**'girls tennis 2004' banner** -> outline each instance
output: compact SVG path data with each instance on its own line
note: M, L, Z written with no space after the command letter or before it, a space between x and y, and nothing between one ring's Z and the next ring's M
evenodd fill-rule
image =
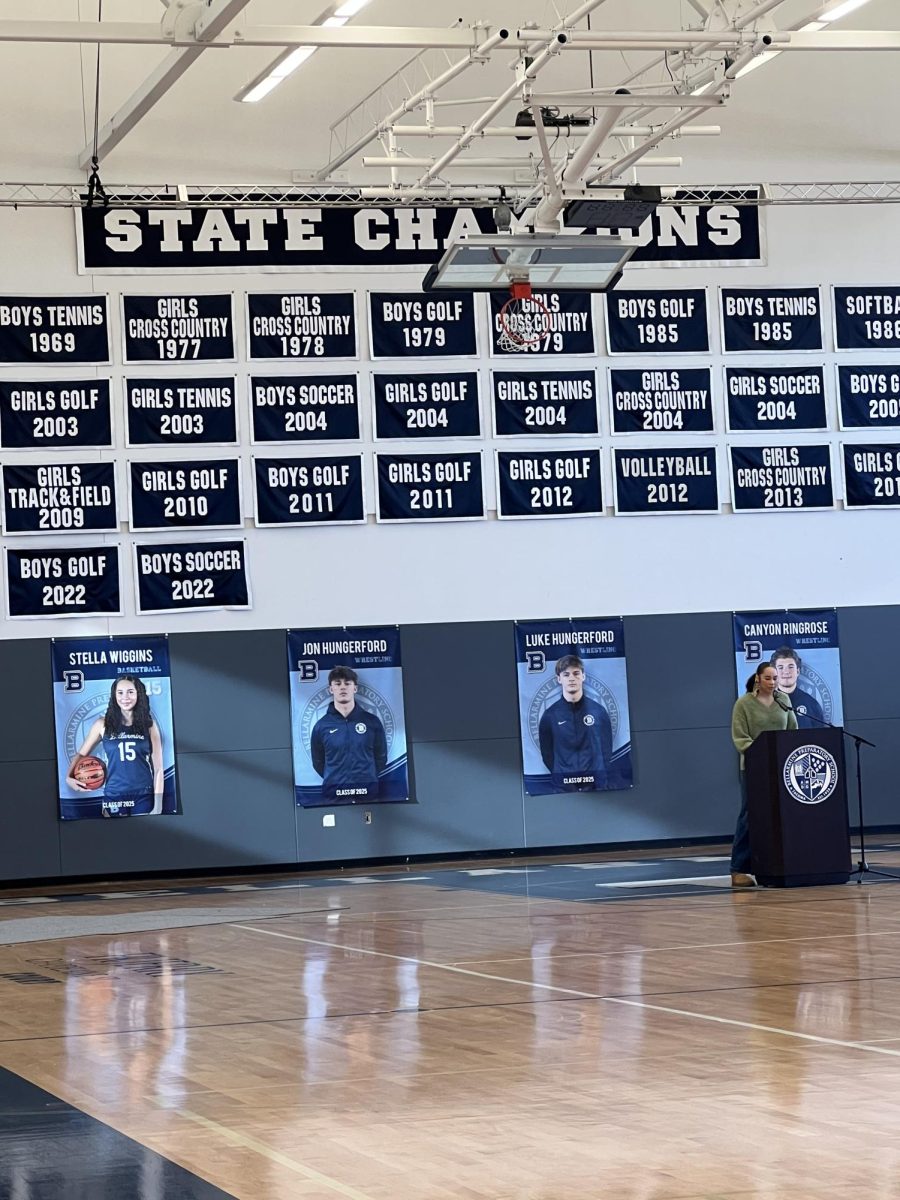
M60 816L63 820L176 813L175 755L168 646L165 636L135 636L129 637L54 640L52 650L53 687Z
M288 643L295 798L298 806L312 806L408 800L409 796L399 629L394 626L288 631Z
M623 623L621 618L591 618L517 623L516 636L519 707L525 791L529 796L618 789L632 787L630 728Z

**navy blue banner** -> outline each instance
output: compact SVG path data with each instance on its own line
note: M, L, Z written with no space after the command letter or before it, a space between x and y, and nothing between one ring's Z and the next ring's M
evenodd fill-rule
M599 429L598 418L596 374L594 370L573 371L555 370L547 372L492 372L493 418L495 436L548 436L596 435Z
M229 293L203 295L122 295L123 361L127 363L178 361L232 361L235 357L235 345L232 298Z
M251 293L247 295L249 360L277 359L281 360L316 359L352 359L358 357L355 299L353 292L292 293Z
M130 528L141 531L200 528L234 528L243 526L240 489L240 462L235 459L189 460L129 463L130 491Z
M255 522L257 526L305 525L365 523L366 517L364 499L361 455L354 456L281 459L254 459L255 493Z
M770 663L776 670L778 691L791 703L800 729L815 729L825 722L840 726L843 722L841 675L837 612L833 609L820 610L781 610L733 614L733 623L737 692L744 695L748 680L761 663Z
M808 367L742 367L725 369L725 381L728 427L731 431L812 430L827 428L824 382L824 366Z
M378 522L399 521L473 520L484 518L484 504L481 453L467 453L390 455L376 453L377 505Z
M723 352L758 352L815 351L823 348L821 301L818 287L804 288L721 288L721 303Z
M233 445L237 443L237 425L236 380L232 378L201 377L173 378L133 378L124 380L128 446L203 445Z
M107 299L105 295L37 297L0 295L0 363L29 364L105 364L111 362Z
M244 540L155 544L135 544L134 552L138 613L154 613L188 611L200 609L247 609L251 607Z
M714 448L679 448L675 451L613 449L616 497L616 511L623 514L713 512L719 512L716 453Z
M887 349L900 347L900 286L881 285L866 287L833 287L835 334L835 349Z
M842 429L890 427L900 427L900 365L873 364L869 365L838 366L837 371L840 414L840 424Z
M253 443L284 443L347 440L357 440L361 436L357 375L251 377L249 383Z
M900 507L900 444L848 444L842 446L845 488L845 507L850 508Z
M704 353L709 352L707 298L705 289L628 290L608 292L604 294L608 353L630 355Z
M506 327L513 335L514 345L504 333L504 320L501 316L501 308L512 299L507 291L489 293L490 315L491 355L498 356L520 353L546 355L577 355L594 354L596 349L594 330L592 297L590 293L541 291L536 297L543 307L528 299L513 302L505 318Z
M667 369L611 369L610 374L610 399L611 427L614 434L653 432L700 433L714 431L711 370L707 367Z
M10 618L47 618L69 616L121 615L118 549L114 546L65 548L52 548L36 550L6 549L7 588L7 610Z
M444 437L481 437L478 375L474 372L431 374L374 374L372 378L374 393L375 439L410 439Z
M498 518L586 516L603 514L600 450L593 449L581 451L497 451Z
M5 534L33 534L51 532L119 532L119 522L114 463L83 463L61 465L7 465L3 467L3 530Z
M830 447L826 445L730 447L733 511L788 511L834 507Z
M369 298L371 342L372 359L399 358L475 357L478 353L473 292L442 292L427 295L416 293L370 293Z
M110 383L106 378L75 382L17 381L0 381L0 446L6 449L89 448L106 448L112 445Z

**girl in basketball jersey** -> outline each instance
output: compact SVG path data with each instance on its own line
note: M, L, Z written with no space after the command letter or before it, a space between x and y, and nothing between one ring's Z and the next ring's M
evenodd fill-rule
M82 745L70 764L66 784L78 792L90 791L73 774L79 762L99 746L106 763L106 777L103 790L102 809L104 816L117 816L155 814L162 812L164 777L161 739L158 725L153 719L145 686L141 679L132 675L121 675L112 683L106 715L94 721Z

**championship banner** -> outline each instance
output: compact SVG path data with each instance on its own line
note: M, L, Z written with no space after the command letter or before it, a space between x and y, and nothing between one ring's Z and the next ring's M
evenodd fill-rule
M298 805L308 807L409 800L406 739L399 629L392 626L380 627L288 630L287 641L291 704L292 742L295 799Z
M833 286L835 346L837 350L854 349L888 349L900 347L900 286L848 287Z
M719 511L716 449L710 448L679 448L678 452L613 449L615 491L615 509L617 514L686 513L713 513Z
M178 812L168 641L165 636L133 636L117 638L55 639L52 645L53 692L60 820L68 820L167 814Z
M178 529L241 528L243 524L240 484L240 461L236 459L209 460L129 463L129 512L130 528L134 531L152 531Z
M668 370L611 369L609 373L610 421L612 434L655 432L699 433L714 432L711 368L705 367Z
M596 435L599 431L596 374L594 370L570 371L557 370L546 372L529 371L515 372L492 371L493 420L494 432L496 437Z
M478 376L476 372L431 374L374 374L372 378L374 395L375 440L481 436Z
M496 451L498 519L590 516L604 515L600 449L579 451Z
M603 294L608 355L629 355L707 353L710 349L706 289L637 290L627 289Z
M724 353L807 351L820 351L823 347L821 300L818 287L805 288L724 288L720 289L722 345Z
M253 444L307 442L343 440L358 440L360 436L358 377L354 375L303 376L251 377L249 383Z
M450 453L443 455L408 455L376 454L377 522L399 522L485 519L481 451L470 453Z
M621 618L588 618L524 623L516 622L516 642L519 712L525 794L551 795L569 792L595 792L632 787L631 741L623 622Z
M122 295L123 359L125 363L154 363L166 361L234 361L236 356L231 293L180 296Z
M14 382L0 379L0 445L5 449L106 448L113 446L109 379L93 379L82 381L54 381L32 380Z
M815 445L755 447L730 447L732 501L734 512L777 511L790 511L834 508L834 502L830 448L828 444Z
M234 445L238 443L237 430L236 378L191 377L187 378L130 378L125 380L126 442L127 447L179 445Z
M895 428L900 426L900 366L884 364L837 366L840 425L842 430L861 428Z
M836 609L820 610L781 610L733 614L734 644L738 695L744 694L747 680L762 662L772 663L777 673L777 688L790 700L800 728L816 728L825 723L842 726L843 717L838 626Z
M232 541L156 544L136 544L134 548L137 606L138 613L163 613L200 610L227 609L247 609L251 607L250 592L247 574L245 542L241 539Z
M49 532L119 532L119 522L114 463L83 463L67 465L7 465L3 467L2 486L3 534L37 534Z
M436 294L398 293L369 293L369 304L371 358L376 359L449 357L454 358L476 357L478 353L474 298L473 292L441 292Z
M247 297L248 339L248 356L249 360L354 359L358 356L355 298L353 292L325 293L250 293Z
M67 549L6 550L7 614L12 619L122 615L118 547L110 545Z
M900 444L843 444L844 488L845 508L873 508L900 507Z
M254 459L255 499L255 523L257 527L335 524L360 524L366 522L361 455L342 457L321 457L301 459Z
M111 362L107 299L105 295L34 297L0 295L0 363L37 365L48 364L107 364Z
M517 313L506 315L507 327L527 340L517 348L509 349L506 338L501 337L504 328L500 313L503 306L510 298L509 292L490 292L489 297L491 356L505 356L518 353L529 353L543 355L592 355L596 351L591 293L564 291L541 291L538 297L547 311L540 309L535 316L529 310L536 307L527 299L522 302ZM537 330L541 336L533 340Z
M729 431L810 430L828 429L825 400L824 366L811 367L755 367L725 368L725 386L728 427Z

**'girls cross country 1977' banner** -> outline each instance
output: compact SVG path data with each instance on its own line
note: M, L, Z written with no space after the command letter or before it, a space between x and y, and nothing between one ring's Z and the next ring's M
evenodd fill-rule
M516 640L519 710L525 792L530 796L620 789L632 786L631 743L623 623L621 618L588 618L516 623Z
M409 800L406 742L399 629L395 626L288 631L288 644L295 799L303 807Z
M747 680L762 662L770 662L776 670L778 690L790 700L800 728L815 728L825 724L842 725L843 717L838 628L836 609L819 610L780 610L733 614L734 644L738 695L744 693Z
M53 689L60 816L63 820L177 813L174 741L168 644L165 636L150 636L54 640L52 648Z

